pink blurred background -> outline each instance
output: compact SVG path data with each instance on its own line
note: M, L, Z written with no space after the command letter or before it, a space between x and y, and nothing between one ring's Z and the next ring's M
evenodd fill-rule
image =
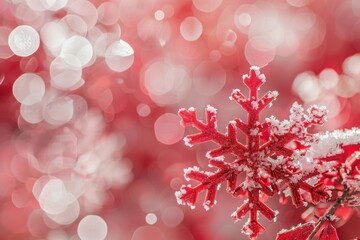
M281 119L286 117L293 100L308 106L315 103L327 106L330 112L327 124L317 130L358 127L360 120L360 0L289 0L259 1L215 0L110 0L106 1L68 0L0 0L0 239L45 239L54 240L77 239L142 240L226 240L247 239L241 232L242 222L234 224L230 215L243 200L230 197L222 189L217 197L217 206L207 212L200 205L194 210L177 205L174 193L184 183L183 168L195 165L207 168L205 154L212 145L206 144L188 149L181 140L190 131L179 126L178 108L194 106L201 117L206 104L210 104L218 109L219 129L224 132L227 122L235 117L245 117L245 113L234 103L229 101L228 96L233 88L243 89L241 75L247 73L250 65L260 65L268 80L262 91L277 90L280 95L272 108L265 111L264 117L274 115ZM301 215L307 208L297 209L290 205L280 205L276 199L270 199L268 204L281 212L276 223L263 222L268 230L258 239L274 239L280 229L290 227L302 221ZM358 212L348 211L342 226L338 230L340 239L350 239L360 235Z

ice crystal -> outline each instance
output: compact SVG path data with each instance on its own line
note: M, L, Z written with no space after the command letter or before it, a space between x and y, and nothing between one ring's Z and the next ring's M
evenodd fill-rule
M306 204L303 194L307 194L310 198L313 203L329 198L323 183L310 184L316 176L320 174L319 168L311 168L307 165L315 163L308 151L321 135L308 134L307 129L313 125L320 125L325 122L327 110L323 107L312 106L305 112L301 105L295 102L290 110L289 119L281 121L273 116L267 118L261 124L259 114L266 106L270 106L278 95L277 91L270 91L259 98L259 89L266 81L265 75L261 73L259 67L250 67L250 73L243 76L243 82L249 89L249 96L245 97L239 89L234 89L230 98L240 105L247 113L247 122L237 118L229 122L227 126L227 133L223 134L217 130L217 110L213 107L207 106L205 110L206 118L206 124L198 119L194 108L180 109L178 113L182 119L182 125L196 127L199 133L185 137L183 142L190 147L196 144L211 141L215 142L219 147L208 152L209 166L217 169L211 174L201 171L198 167L188 168L185 172L185 179L199 181L197 186L185 185L175 194L179 204L188 205L194 207L199 192L206 191L205 199L203 204L206 211L215 204L216 191L221 183L227 182L227 192L236 197L246 196L247 200L232 214L236 221L240 220L249 213L249 217L242 230L245 234L249 235L251 239L255 239L259 233L263 232L264 228L258 221L260 214L271 221L275 221L277 213L265 204L263 195L272 196L277 193L288 192L291 197L293 203L296 207ZM238 130L247 136L245 144L238 141L237 135ZM232 162L225 161L224 156L229 154L235 155L236 160ZM240 174L246 175L242 182L237 183L237 179ZM322 162L316 162L320 167Z

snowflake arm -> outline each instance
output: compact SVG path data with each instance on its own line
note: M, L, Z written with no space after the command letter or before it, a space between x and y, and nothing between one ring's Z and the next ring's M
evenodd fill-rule
M250 236L251 239L256 237L257 235L265 230L263 226L258 222L258 213L260 213L264 216L271 221L275 219L278 212L271 209L265 204L260 200L260 190L255 190L248 196L248 200L245 201L243 205L236 210L231 216L237 220L241 220L248 212L250 216L248 222L244 226L242 230L245 233Z
M226 135L219 132L216 128L217 128L216 109L209 105L208 105L205 111L207 123L205 124L200 120L197 119L196 114L194 108L184 109L180 109L178 113L182 120L181 122L183 126L192 126L200 130L202 132L192 135L190 135L184 138L184 141L186 145L191 147L195 144L212 141L220 145L220 148L216 149L209 153L209 158L214 158L228 153L232 153L239 157L243 157L244 152L247 150L245 146L237 141L236 136L235 127L233 123L229 123L227 128L228 130Z
M225 162L216 160L210 160L210 166L218 168L218 169L215 173L199 171L201 170L197 167L188 168L184 170L184 176L186 180L195 180L201 183L194 187L182 185L180 191L176 192L176 196L179 204L188 205L193 208L197 199L197 196L199 192L206 190L207 192L205 199L203 203L204 208L207 210L215 204L216 191L219 189L222 182L227 181L228 184L227 189L230 193L234 190L236 182L238 171L229 164Z

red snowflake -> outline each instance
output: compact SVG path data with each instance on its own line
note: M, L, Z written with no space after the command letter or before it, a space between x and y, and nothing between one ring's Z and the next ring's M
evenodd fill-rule
M176 195L179 204L187 204L193 208L199 192L206 191L206 196L202 206L207 210L216 203L215 196L222 182L227 182L227 191L234 196L248 196L245 201L232 215L236 220L240 220L249 212L249 218L242 231L247 234L253 239L265 229L259 222L258 217L259 213L268 219L275 221L277 213L265 204L262 195L272 196L276 193L281 193L288 188L294 206L301 206L304 202L304 194L309 194L313 203L329 198L323 183L312 184L311 178L320 174L319 168L307 168L313 164L307 154L312 142L316 142L316 135L312 135L307 132L308 128L315 124L324 124L327 111L324 107L311 106L306 114L300 104L294 103L290 111L290 116L288 120L280 121L272 116L261 123L259 115L262 110L273 102L278 95L277 91L270 91L260 98L258 96L259 89L265 82L265 76L261 74L258 67L251 67L249 75L243 75L243 82L249 89L249 97L245 97L238 89L233 90L230 99L235 101L248 113L247 122L237 119L230 121L227 127L227 133L223 134L217 130L216 117L217 110L211 106L206 107L206 124L198 119L194 108L180 109L179 114L182 119L181 123L185 126L192 126L198 129L199 133L185 137L184 142L188 146L209 141L215 142L220 147L206 153L211 162L208 166L218 168L213 172L205 172L196 167L185 169L185 179L201 182L197 186L183 185ZM246 144L239 142L236 136L239 130L246 135ZM236 160L232 162L227 162L223 159L227 153L236 156ZM238 175L245 173L245 180L238 185L237 181Z

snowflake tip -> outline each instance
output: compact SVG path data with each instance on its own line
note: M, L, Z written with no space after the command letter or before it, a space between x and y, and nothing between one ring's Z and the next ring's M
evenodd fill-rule
M177 203L180 205L184 205L186 204L181 198L184 193L183 189L179 190L181 191L176 191L175 194L176 200L177 198Z
M206 157L211 160L222 161L224 161L224 156L219 156L215 157L211 156L211 151L209 151L206 153Z
M195 166L193 167L189 167L184 169L184 176L185 180L190 181L190 177L189 179L188 175L191 174L191 172L200 172L200 171L199 167Z
M275 98L278 97L279 94L278 91L274 91L270 92L268 96L271 98Z
M237 222L242 220L243 218L244 217L240 215L239 217L238 211L239 212L241 208L239 206L236 211L235 209L234 213L233 211L230 216L235 219L233 220L236 222Z
M234 120L229 121L229 123L234 127L236 127L236 121ZM240 119L239 121L241 121Z
M217 109L211 106L212 105L207 105L207 108L206 108L208 112L210 112L216 114L217 113Z
M186 111L186 109L185 108L181 108L178 110L178 114L184 111Z
M250 239L256 239L257 235L258 235L264 231L265 230L263 226L259 223L256 221L252 221L248 220L244 225L242 229L243 233L250 236Z
M178 115L179 114L183 112L195 112L195 108L193 107L189 107L188 109L184 108L180 108L178 111Z
M203 206L205 210L206 211L210 210L211 204L212 203L208 200L209 201L205 201L203 204Z
M196 201L198 193L195 189L191 188L189 184L188 186L182 185L181 189L179 191L175 192L175 195L177 199L178 204L181 205L187 205L191 207L191 209L194 209L195 207L194 205Z
M259 67L255 65L254 65L250 67L250 69L258 72L259 74L260 72L260 67Z
M247 74L243 75L243 81L246 86L251 89L253 89L250 91L258 91L260 86L264 84L266 80L266 78L264 74L261 74L260 69L257 67L254 66L250 68L250 70L249 74Z
M239 89L233 89L232 94L233 95L235 95L241 92L241 90ZM230 96L231 97L229 97L232 101L234 98Z
M277 220L277 216L279 215L279 211L277 210L274 211L275 214L274 215L273 222L276 222Z
M266 80L266 78L264 74L261 74L260 69L258 66L252 66L251 65L250 70L253 70L258 78L263 82L267 81Z
M187 137L184 137L183 140L186 146L191 147L193 147L193 144L189 143L191 142L191 139Z
M296 101L292 104L292 106L290 110L291 114L292 113L296 111L303 111L302 105L300 104Z

